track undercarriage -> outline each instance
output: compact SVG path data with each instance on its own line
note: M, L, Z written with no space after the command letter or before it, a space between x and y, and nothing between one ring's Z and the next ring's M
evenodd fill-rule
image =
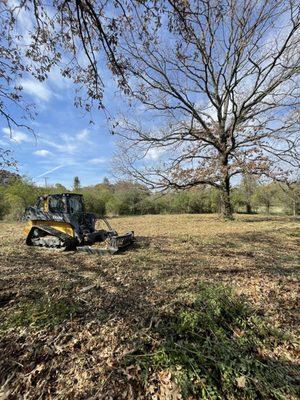
M93 232L91 235L87 235L82 243L79 243L77 239L54 228L35 225L32 228L27 238L26 243L27 245L63 251L67 251L76 250L82 252L86 252L90 254L103 254L108 253L112 254L129 246L133 240L133 232L130 232L124 235L119 236L115 231L108 231L102 230ZM96 243L100 243L105 242L107 247L100 247L92 246Z
M47 227L35 225L32 228L26 240L26 244L30 246L35 246L47 248L57 249L62 251L69 250L73 250L76 248L77 240L69 235L50 227Z

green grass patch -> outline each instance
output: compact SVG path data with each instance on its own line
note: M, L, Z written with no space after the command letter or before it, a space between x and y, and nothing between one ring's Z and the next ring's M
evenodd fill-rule
M126 363L140 365L144 381L147 381L148 375L165 370L171 371L172 377L180 387L184 398L207 399L286 399L296 394L296 380L297 372L294 366L286 360L279 359L272 355L272 350L285 339L280 333L268 327L259 315L242 298L235 295L230 288L215 284L201 283L197 299L188 305L179 305L173 314L163 316L159 323L150 335L156 339L148 343L144 343L135 354L126 359Z
M1 324L1 329L6 330L12 328L23 327L27 327L29 326L37 329L45 327L53 327L60 324L65 321L79 315L82 311L82 305L68 298L55 299L44 296L41 298L21 303Z
M195 245L201 245L203 241L204 240L200 240L202 239L193 235L178 235L174 241L175 243L179 243L180 244L185 243Z

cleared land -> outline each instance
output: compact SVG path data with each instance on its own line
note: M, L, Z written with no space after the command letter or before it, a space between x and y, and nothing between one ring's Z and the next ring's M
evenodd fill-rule
M0 253L0 376L1 382L0 398L57 399L171 399L190 398L227 399L274 398L296 399L299 369L297 364L298 300L300 252L300 221L287 217L238 216L235 222L222 222L214 215L166 215L114 218L111 223L120 232L134 230L138 240L131 250L115 256L98 256L26 248L22 234L22 224L1 222ZM233 288L234 294L223 288L222 284Z

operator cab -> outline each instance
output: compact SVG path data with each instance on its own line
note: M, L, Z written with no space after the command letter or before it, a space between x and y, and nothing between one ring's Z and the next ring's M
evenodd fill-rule
M81 194L65 193L60 194L52 194L39 197L39 198L36 204L36 208L45 212L60 213L67 213L71 214L84 213L84 208L82 196Z

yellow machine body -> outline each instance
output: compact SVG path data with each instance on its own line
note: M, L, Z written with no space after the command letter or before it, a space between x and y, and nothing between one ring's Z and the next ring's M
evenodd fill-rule
M24 232L26 236L28 235L32 227L36 225L42 226L44 225L49 226L57 230L67 234L73 237L74 237L74 231L73 227L69 224L65 222L42 220L32 220L28 221L24 229Z
M59 231L67 234L73 237L74 237L74 230L72 226L68 223L64 222L49 220L32 220L28 221L24 230L26 237L29 233L32 227L36 225L42 226L44 225L49 226ZM46 197L43 200L43 211L48 213L49 209L49 199L50 198Z

